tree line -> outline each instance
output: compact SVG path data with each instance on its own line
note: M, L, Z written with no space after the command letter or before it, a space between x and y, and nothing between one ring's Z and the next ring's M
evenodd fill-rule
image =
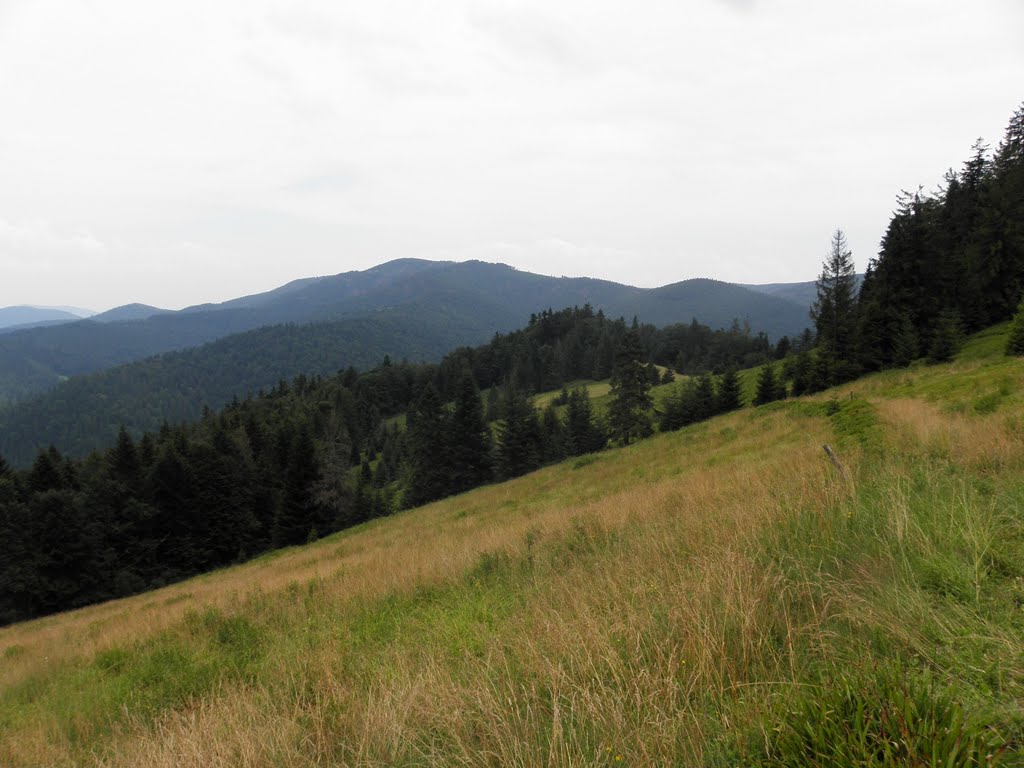
M817 332L817 351L792 362L786 372L795 394L821 389L872 371L904 366L922 357L935 364L953 358L965 335L1012 318L1024 291L1024 109L1022 105L1013 115L994 153L979 138L960 170L949 169L939 190L901 193L876 257L871 259L858 292L851 254L842 231L836 231L818 283L818 298L811 312Z

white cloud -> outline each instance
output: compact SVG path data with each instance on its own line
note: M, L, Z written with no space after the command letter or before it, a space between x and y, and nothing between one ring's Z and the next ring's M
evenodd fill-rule
M41 252L64 252L98 254L105 253L109 249L92 233L86 230L69 233L58 233L47 221L39 219L16 223L0 218L0 249L10 255L21 250L30 257Z
M412 0L338 5L328 0L189 0L161 5L112 0L80 3L0 2L0 262L0 303L111 305L135 300L168 306L220 300L308 275L340 272L399 257L463 254L545 272L594 275L648 286L703 275L748 282L812 279L836 225L846 229L860 267L874 254L899 188L937 184L945 167L960 164L978 134L995 143L1019 99L1024 50L1017 39L1024 12L1017 0L984 0L968 5L871 0L849 5L797 0L703 0L685 4L656 0L628 7L610 0L422 3Z

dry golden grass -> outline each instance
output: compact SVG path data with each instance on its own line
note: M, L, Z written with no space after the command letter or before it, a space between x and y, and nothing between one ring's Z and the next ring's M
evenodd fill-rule
M583 463L562 465L388 519L306 547L133 598L0 630L0 650L17 645L25 651L3 662L0 686L42 677L113 647L130 647L162 632L177 632L187 611L214 605L231 614L250 610L253 593L279 607L290 587L320 580L320 602L342 627L362 605L386 595L457 581L487 552L522 560L530 548L555 548L582 526L603 536L629 533L602 557L537 562L525 604L452 674L450 648L396 646L392 657L363 669L355 681L343 672L346 649L336 640L305 649L303 659L272 658L254 683L230 685L180 711L165 711L153 728L126 718L103 749L103 765L315 765L334 757L354 765L382 765L419 756L428 763L438 758L422 740L422 730L443 734L443 753L463 764L536 764L540 754L560 755L559 764L589 764L608 756L587 753L589 740L563 725L566 718L600 724L608 746L653 764L677 750L682 737L697 755L701 738L687 727L684 702L710 687L722 691L743 681L742 668L760 655L765 624L755 617L771 607L772 586L739 553L739 543L760 526L797 508L814 508L840 493L819 452L826 433L824 420L778 414L736 415L691 432L661 437ZM14 765L69 764L77 748L55 737L55 725L43 718L0 736L0 756ZM644 648L643 662L622 649L640 650L650 640L652 598L663 610L661 633L672 638L670 647ZM637 702L652 704L643 722L634 722ZM288 618L285 634L302 622L299 610ZM550 745L537 734L553 726Z
M1008 422L1005 413L971 414L945 411L936 404L920 400L900 398L879 401L876 406L882 418L893 429L902 450L925 453L944 458L954 463L974 470L993 471L1019 466L1024 456L1024 433Z

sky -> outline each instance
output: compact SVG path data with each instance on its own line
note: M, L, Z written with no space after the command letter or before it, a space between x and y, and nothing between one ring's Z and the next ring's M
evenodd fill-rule
M1020 0L861 0L841 3L818 0L601 0L298 2L291 0L178 0L170 4L120 0L0 0L0 304L76 305L101 310L134 301L174 308L267 290L293 279L366 268L395 258L482 259L544 274L600 277L644 287L698 277L753 283L814 280L836 227L844 229L859 270L874 256L900 189L936 189L946 169L961 166L979 136L995 147L1013 112L1024 100L1024 5Z

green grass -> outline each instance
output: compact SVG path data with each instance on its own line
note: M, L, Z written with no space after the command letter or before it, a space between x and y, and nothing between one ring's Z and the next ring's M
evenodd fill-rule
M738 412L630 446L565 462L507 484L495 485L137 599L0 631L0 763L14 765L457 765L954 766L1021 765L1024 732L1024 362L1001 357L1001 330L971 338L955 364L880 373L820 395ZM850 473L841 477L820 450L825 441L834 447ZM83 654L68 648L97 633L108 640ZM150 631L146 612L179 612Z

